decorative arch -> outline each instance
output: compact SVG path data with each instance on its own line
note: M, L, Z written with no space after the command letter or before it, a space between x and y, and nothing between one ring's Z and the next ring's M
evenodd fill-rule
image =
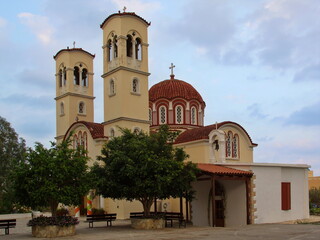
M78 139L77 134L74 134L73 139L73 147L75 150L78 146Z

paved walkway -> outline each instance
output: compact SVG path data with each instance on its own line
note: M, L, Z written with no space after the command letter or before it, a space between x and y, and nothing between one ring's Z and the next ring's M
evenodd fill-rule
M261 239L266 240L320 240L320 225L302 224L268 224L250 225L242 227L230 228L222 228L200 227L187 226L187 228L180 228L176 227L172 228L167 228L160 230L135 230L130 227L130 221L124 220L117 220L112 227L106 227L104 223L94 223L94 228L89 228L87 223L85 223L83 218L81 218L80 223L76 228L76 235L71 237L57 238L61 240L107 240L111 239L124 240L152 240L156 239L167 240L177 240L181 239L192 240L199 240L197 239L207 240L211 239L218 240L222 239L225 240L257 240ZM16 228L10 230L10 235L4 235L4 230L0 228L0 240L36 240L31 234L31 228L26 226L27 221L31 218L22 218L17 220L17 224Z

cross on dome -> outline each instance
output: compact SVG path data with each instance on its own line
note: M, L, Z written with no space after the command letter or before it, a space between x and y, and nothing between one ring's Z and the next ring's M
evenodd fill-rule
M127 10L126 6L124 6L123 11L124 12L126 12L126 8Z
M76 42L74 40L73 44L73 48L75 48L75 46Z
M171 69L171 76L170 74L171 79L174 79L175 74L174 76L173 72L173 68L177 66L173 65L173 63L170 64L172 65L168 68Z

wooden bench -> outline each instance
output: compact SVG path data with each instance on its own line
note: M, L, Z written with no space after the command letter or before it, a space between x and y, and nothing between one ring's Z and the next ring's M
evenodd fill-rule
M116 213L113 213L109 214L93 215L87 215L86 223L87 221L89 224L89 228L93 228L93 222L98 222L105 221L107 222L107 226L112 226L112 221L115 221L116 219L117 214Z
M178 221L179 222L179 226L180 228L182 224L185 228L186 226L186 222L182 215L178 212L160 212L154 213L156 212L150 212L150 216L155 216L156 214L159 215L163 215L165 220L165 225L167 228L169 224L167 223L170 223L170 227L173 227L173 223L174 221ZM130 218L142 218L144 215L144 213L142 212L131 212L130 214Z
M170 223L170 226L173 227L173 221L178 221L179 223L179 228L180 228L182 224L185 228L186 226L186 222L182 214L178 212L165 212L165 226L168 227L168 223Z
M16 224L16 219L7 219L5 220L0 220L0 227L1 229L5 229L5 234L8 235L9 233L9 229L11 228L15 228Z

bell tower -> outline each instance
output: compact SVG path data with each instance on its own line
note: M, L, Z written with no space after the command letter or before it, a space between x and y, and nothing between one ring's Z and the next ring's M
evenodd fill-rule
M117 126L128 128L132 130L142 130L148 132L150 125L148 111L148 77L150 74L148 71L148 34L147 29L150 24L144 19L132 12L120 12L113 14L106 18L104 22L100 26L103 31L103 73L102 77L104 80L104 118L105 132L108 136L119 135Z
M85 121L93 122L94 118L94 110L93 81L93 60L95 56L86 51L81 48L69 48L60 50L54 57L56 64L56 109L56 138L57 142L62 141L67 130L73 123L80 120Z

